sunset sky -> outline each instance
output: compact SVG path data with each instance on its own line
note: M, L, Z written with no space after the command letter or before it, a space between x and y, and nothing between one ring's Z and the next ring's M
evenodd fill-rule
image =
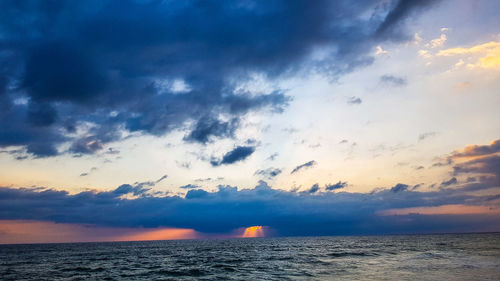
M474 0L252 1L163 1L133 0L127 1L0 1L0 243L143 240L236 237L500 231L500 9L500 0Z

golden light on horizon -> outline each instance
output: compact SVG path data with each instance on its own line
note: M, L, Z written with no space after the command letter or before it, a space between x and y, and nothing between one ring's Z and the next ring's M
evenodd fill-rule
M82 224L58 223L47 221L23 220L0 220L0 244L35 243L58 243L81 242L99 242L122 241L138 241L161 240L194 239L199 238L199 233L193 229L175 228L137 228L107 227Z
M190 239L194 239L198 237L198 235L195 230L191 229L173 228L159 228L159 229L139 231L136 233L126 235L116 238L116 241L142 241L163 240L169 240Z
M261 226L250 226L252 227L247 227L244 232L242 237L245 238L249 238L262 237L266 236L264 234L263 227Z

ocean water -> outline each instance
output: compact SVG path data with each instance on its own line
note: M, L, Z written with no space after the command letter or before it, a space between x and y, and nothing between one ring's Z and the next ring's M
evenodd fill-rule
M244 239L162 241L134 242L18 245L0 245L0 280L7 280L448 280L500 280L500 233L487 234L465 234L346 237L266 238Z

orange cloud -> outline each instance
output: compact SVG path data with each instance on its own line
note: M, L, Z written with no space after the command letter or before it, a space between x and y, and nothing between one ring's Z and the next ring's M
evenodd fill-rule
M43 221L17 220L0 220L0 244L37 243L55 243L78 242L93 242L124 241L166 240L185 239L191 239L199 237L199 233L191 229L167 228L156 228L152 229L142 228L99 227L90 225L58 223Z
M468 48L462 47L453 48L442 50L438 52L437 56L462 56L466 55L479 57L474 63L467 64L468 67L472 68L476 67L493 69L491 68L500 68L500 42L491 41L491 42L486 43L474 46Z
M382 216L401 215L417 214L424 215L488 215L500 215L500 208L496 207L481 206L477 206L458 204L452 204L448 205L445 205L429 207L415 207L411 208L391 209L386 210L378 212L377 214Z
M452 153L452 157L454 158L463 157L468 157L483 156L493 154L500 152L500 139L495 140L491 141L489 145L469 145L462 149L461 150L457 150Z

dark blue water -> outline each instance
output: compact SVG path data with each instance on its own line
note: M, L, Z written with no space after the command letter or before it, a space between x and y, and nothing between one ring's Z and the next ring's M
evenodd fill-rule
M277 238L166 241L20 245L0 245L0 280L448 280L500 280L500 234L423 235L351 237Z

